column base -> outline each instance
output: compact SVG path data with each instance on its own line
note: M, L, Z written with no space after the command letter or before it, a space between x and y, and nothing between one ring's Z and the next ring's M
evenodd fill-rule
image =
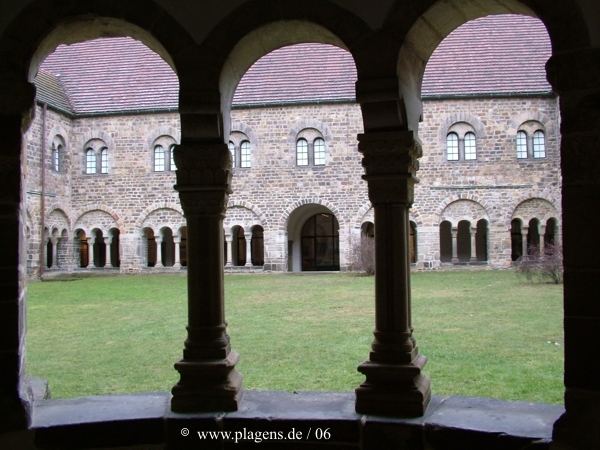
M242 394L242 377L234 368L239 359L239 355L232 351L226 358L218 360L194 361L181 360L174 365L176 370L180 373L180 380L172 389L171 409L175 412L213 412L236 411Z
M381 415L403 417L418 417L424 415L431 397L430 380L422 374L421 370L427 360L423 355L418 355L410 364L383 363L367 361L358 367L358 371L366 375L366 381L356 389L356 404L355 409L357 413L364 414Z

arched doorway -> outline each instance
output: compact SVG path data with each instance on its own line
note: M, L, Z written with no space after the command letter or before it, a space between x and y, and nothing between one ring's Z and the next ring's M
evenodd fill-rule
M340 269L339 260L339 225L337 220L333 214L325 213L319 213L312 216L304 223L301 233L301 249L302 271L336 271Z

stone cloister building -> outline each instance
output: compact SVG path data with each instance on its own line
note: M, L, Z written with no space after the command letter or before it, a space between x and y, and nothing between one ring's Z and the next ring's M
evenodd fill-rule
M333 436L326 445L340 448L590 449L600 448L600 311L596 302L600 267L597 258L600 242L588 237L600 225L598 144L600 142L600 12L597 0L383 0L378 2L222 0L220 2L172 2L164 0L5 0L0 5L0 121L4 145L0 154L0 238L4 258L0 264L0 443L2 448L197 448L201 444L182 435L182 429L328 427ZM155 137L174 140L175 188L186 226L187 334L181 360L174 364L180 379L170 392L100 398L36 401L23 373L26 349L27 226L32 234L33 216L27 224L29 138L40 143L36 134L41 112L36 107L35 80L42 63L60 45L99 37L134 37L153 50L177 73L180 136L160 131ZM432 206L445 236L444 259L456 228L456 253L452 244L451 259L472 258L472 229L483 229L487 222L487 253L493 256L495 207L512 211L498 215L505 218L504 235L518 256L516 240L538 224L558 230L564 251L565 410L546 416L542 406L470 398L432 398L429 378L422 372L427 360L418 350L417 339L429 331L412 327L410 276L411 218L415 222L417 236L432 233L436 223L410 213L417 201L416 180L427 161L426 100L422 100L423 72L435 48L459 25L490 14L515 13L540 18L552 42L545 69L552 90L559 96L560 201L540 217L525 215L539 207L539 200L520 206L500 195L500 204L472 195L468 171L452 187L472 202ZM229 140L237 156L235 132L246 133L232 120L232 100L239 81L253 63L276 48L304 42L330 44L348 50L356 66L355 102L360 106L362 133L357 135L363 175L373 210L375 248L374 341L358 369L366 380L352 393L243 392L234 335L228 336L223 292L224 220L238 168L233 166ZM48 225L49 238L76 231L76 222L82 216L81 232L97 231L88 258L105 258L119 229L119 258L126 255L128 228L121 223L120 206L107 197L96 203L107 214L84 216L85 208L55 216ZM482 130L489 139L497 135L480 112L481 124L459 114L436 139L446 140L446 158L468 168L480 150L500 152L486 156L501 161L504 153L496 146L478 147ZM118 135L89 133L83 143L65 134L53 144L71 154L72 144L90 144L71 164L107 173L104 182L90 182L74 191L70 180L59 185L77 195L93 196L94 188L112 178ZM543 174L537 173L535 155L553 148L546 142L552 131L529 123L537 121L545 126L553 120L530 116L514 121L514 153L531 157L524 172L533 172L532 182ZM325 131L307 126L306 135L298 136L297 160L320 161L329 148ZM169 217L151 217L143 221L152 211L139 204L139 230L153 229L155 242ZM130 186L114 184L113 190L130 189L132 194L146 198L151 192L135 190L142 176L130 172ZM308 222L305 238L317 238L317 219ZM239 165L248 161L248 148L239 140ZM323 442L307 438L304 448L322 448ZM329 212L315 209L335 231ZM277 442L278 449L297 447L297 442ZM540 228L528 240L542 245ZM475 231L475 256L483 254ZM448 185L432 190L442 197ZM533 198L551 201L542 191ZM164 199L164 209L178 204ZM263 222L263 239L267 240L267 222ZM488 183L496 177L484 170ZM80 130L82 141L91 130ZM417 259L429 258L417 249Z
M182 269L187 265L187 227L178 197L173 188L176 168L172 150L180 140L180 123L177 108L178 80L168 64L140 43L124 37L60 47L44 63L36 81L38 112L27 136L27 198L28 272L34 276L44 271L117 270L128 272ZM544 76L544 64L550 54L550 43L542 22L525 16L505 15L472 21L452 33L433 54L425 74L423 89L423 119L420 129L423 151L410 221L411 235L410 260L416 268L437 268L455 264L474 264L505 268L524 253L541 252L545 244L554 244L559 235L560 189L557 100ZM363 132L361 112L354 95L356 71L351 54L335 46L302 44L274 51L253 66L237 88L228 143L233 163L232 189L224 222L224 261L227 270L344 270L357 267L360 240L372 239L374 213L361 172L356 136ZM44 152L46 171L41 175L40 159Z

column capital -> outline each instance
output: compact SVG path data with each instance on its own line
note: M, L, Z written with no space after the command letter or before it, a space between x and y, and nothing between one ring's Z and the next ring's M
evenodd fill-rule
M226 144L222 142L207 142L198 141L194 142L185 142L175 146L174 152L174 156L177 167L177 184L174 188L180 191L188 188L201 186L205 188L210 187L214 189L219 189L230 193L231 175L231 158L230 153Z
M418 159L422 154L421 144L415 139L412 131L395 131L393 132L372 132L358 135L359 145L359 150L363 155L362 164L365 169L364 179L368 182L370 200L374 205L380 203L395 203L411 205L414 198L414 184L418 182L416 175L418 168Z
M112 237L108 236L110 237L104 237L103 239L104 243L108 245L112 244Z
M174 156L177 166L177 183L174 188L179 191L182 207L186 215L194 215L198 216L215 215L223 216L228 199L228 195L231 191L231 157L227 145L221 142L188 142L175 146Z

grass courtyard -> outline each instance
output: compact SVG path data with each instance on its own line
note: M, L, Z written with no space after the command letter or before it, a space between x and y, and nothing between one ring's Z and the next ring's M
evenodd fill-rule
M178 378L172 364L181 357L186 325L186 275L161 274L90 278L73 281L33 282L28 286L27 372L48 379L53 398L112 393L169 390ZM431 378L434 395L455 394L558 403L562 401L563 336L562 331L562 286L546 284L529 284L510 271L415 273L412 278L413 302L413 324L420 351L430 359L425 370ZM242 355L238 370L244 375L244 387L250 389L351 391L364 379L355 368L368 357L374 323L373 278L348 274L272 275L229 275L225 277L226 315L233 348Z

